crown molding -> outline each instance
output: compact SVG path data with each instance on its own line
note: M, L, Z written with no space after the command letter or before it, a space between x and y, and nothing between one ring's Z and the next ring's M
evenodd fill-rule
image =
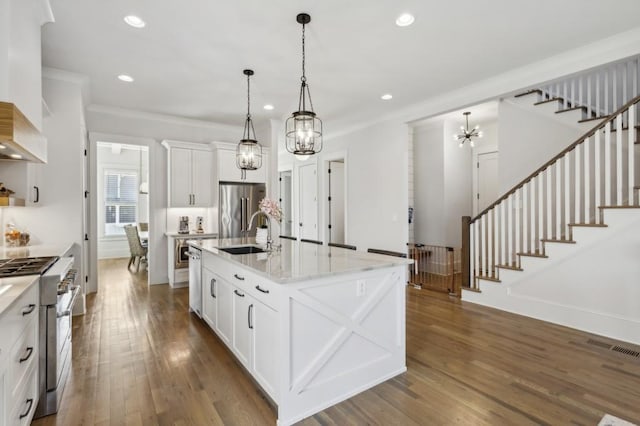
M156 113L124 108L110 106L97 104L92 104L87 107L87 111L103 114L112 115L120 117L133 118L155 121L161 121L166 123L191 126L205 128L215 129L232 132L236 132L241 135L242 130L242 126L237 126L212 122L203 120L193 119Z

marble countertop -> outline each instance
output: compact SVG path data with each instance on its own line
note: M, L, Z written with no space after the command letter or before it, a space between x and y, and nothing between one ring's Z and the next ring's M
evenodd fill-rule
M389 267L412 264L413 260L403 258L351 250L283 239L276 240L275 244L281 244L280 250L275 250L269 253L259 253L243 255L231 255L218 249L242 245L256 245L254 238L237 238L230 239L191 240L189 244L244 267L248 268L253 272L277 283L287 283L311 280L336 275L361 272Z
M68 243L64 244L42 244L19 247L0 247L0 259L20 258L31 257L43 257L56 256L61 257L71 250L74 243Z
M2 315L30 286L38 281L40 277L39 275L28 275L30 276L25 276L0 279L0 315Z
M165 235L169 237L190 238L215 238L219 235L216 233L201 233L191 232L187 234L183 234L176 232L166 232Z

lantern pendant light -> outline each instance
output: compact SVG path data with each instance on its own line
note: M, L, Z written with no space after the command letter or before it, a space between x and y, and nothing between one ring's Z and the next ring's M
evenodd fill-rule
M243 176L246 172L246 170L256 170L260 168L262 164L262 148L256 139L255 132L250 112L250 76L254 75L254 70L246 69L242 73L247 76L247 113L244 127L243 136L237 146L236 155L236 161L237 167L243 171Z
M322 150L322 122L316 115L313 109L309 88L306 77L305 60L305 25L311 21L311 17L305 13L297 14L296 21L302 25L302 71L298 110L289 117L286 122L286 145L287 151L294 154L300 159L304 159L311 155L318 153Z

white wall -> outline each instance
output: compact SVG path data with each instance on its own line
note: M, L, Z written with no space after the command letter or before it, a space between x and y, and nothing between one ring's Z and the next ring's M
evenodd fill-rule
M346 196L347 230L346 243L356 245L359 251L374 248L406 252L408 229L407 213L408 209L408 144L408 127L402 123L387 121L324 141L325 145L317 160L319 164L324 164L324 160L334 157L335 153L346 154L346 179L347 185ZM320 230L326 227L326 218L321 207L320 216ZM326 180L326 173L320 166L318 175L321 183ZM320 185L319 200L325 200L324 185Z
M499 102L499 122L498 137L500 148L499 170L500 194L505 193L573 142L585 132L578 128L558 121L541 114L536 114L525 108L514 104L507 100Z

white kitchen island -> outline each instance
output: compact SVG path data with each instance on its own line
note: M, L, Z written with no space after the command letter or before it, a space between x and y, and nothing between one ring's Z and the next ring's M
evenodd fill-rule
M202 250L203 319L227 346L278 407L278 425L289 425L406 371L405 352L405 291L407 267L411 260L281 239L281 250L269 253L229 254L219 249L250 244L254 240L226 239L190 241L191 245Z

